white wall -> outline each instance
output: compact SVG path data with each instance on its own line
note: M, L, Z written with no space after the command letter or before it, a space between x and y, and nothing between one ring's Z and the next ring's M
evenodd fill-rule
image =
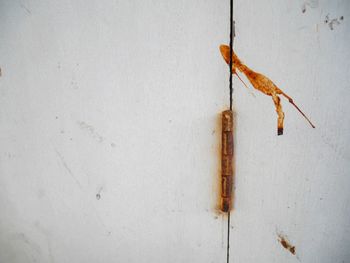
M56 263L89 262L226 262L226 221L215 212L218 187L220 129L218 125L218 114L228 106L228 71L218 51L218 45L228 41L229 1L151 1L92 0L68 1L0 0L0 185L0 263L45 262ZM350 262L350 109L349 105L350 41L350 1L251 1L235 0L236 31L235 48L240 57L252 68L267 75L293 98L315 123L317 128L313 130L285 99L283 105L286 114L285 135L276 137L276 116L271 98L254 91L255 98L235 79L234 103L237 115L236 148L237 168L235 210L232 214L231 262ZM277 233L284 233L296 248L297 256L293 256L277 242ZM344 16L332 29L324 21L328 13L330 20Z

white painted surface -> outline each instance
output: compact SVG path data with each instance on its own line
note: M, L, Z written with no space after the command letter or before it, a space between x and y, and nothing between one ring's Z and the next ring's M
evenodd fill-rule
M228 71L218 51L218 45L228 41L228 1L67 1L1 0L0 5L0 65L2 72L0 83L0 263L45 262L225 262L226 222L215 213L218 172L219 131L216 116L227 106ZM236 51L250 67L267 75L289 94L314 121L318 129L313 130L287 101L282 100L286 115L284 136L276 137L276 116L271 98L254 91L256 99L236 80L234 97L237 116L236 151L237 169L235 210L232 215L231 262L350 262L350 106L349 70L350 66L350 1L275 1L251 1L235 0L235 15L237 26ZM292 255L277 242L277 232L283 232L296 247L297 257ZM330 19L344 17L333 29L324 21L328 13Z

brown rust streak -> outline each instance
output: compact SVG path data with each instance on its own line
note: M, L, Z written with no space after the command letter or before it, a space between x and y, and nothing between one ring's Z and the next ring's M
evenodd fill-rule
M284 236L280 234L278 236L278 240L283 247L287 250L294 255L296 254L296 251L295 246L291 245L287 238Z
M215 177L213 177L213 187L212 192L213 190L213 195L215 196L214 211L216 214L216 216L223 215L222 211L221 210L221 190L220 192L221 186L221 144L220 146L221 138L221 134L220 132L222 128L222 124L221 117L222 113L221 112L215 115L215 133L213 134L215 137L215 145L214 149L215 155L217 161L216 166L217 168L215 173Z

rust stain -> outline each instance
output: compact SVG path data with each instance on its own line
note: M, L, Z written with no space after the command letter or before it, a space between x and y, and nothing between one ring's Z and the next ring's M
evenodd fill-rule
M217 162L217 166L218 168L216 173L215 174L213 186L213 192L215 196L215 203L214 212L218 215L216 216L223 215L225 214L220 210L221 204L221 195L220 191L221 185L220 187L221 177L221 164L220 166L221 158L221 149L220 145L221 139L221 134L219 131L221 131L221 124L222 126L221 119L221 113L215 116L215 131L218 131L214 133L216 142L215 145L215 155L218 158L214 158L219 162Z
M295 246L291 245L287 238L288 237L283 236L282 234L278 234L278 240L283 247L287 250L294 255L296 254L296 250Z
M233 113L230 109L222 112L222 138L221 161L221 204L220 208L222 212L229 212L232 207L232 197L233 175L233 156L234 152L233 147Z
M229 215L227 212L231 210L234 206L234 166L235 160L233 144L234 137L233 130L235 126L235 120L236 120L234 111L224 111L216 115L215 130L215 134L217 145L215 148L215 155L219 157L217 158L218 162L218 167L216 175L214 178L215 180L213 184L213 191L216 197L214 211L216 215L225 218ZM223 120L223 115L228 112L232 113L232 118L230 119L232 123L230 124ZM232 173L230 172L229 165L226 161L230 157L233 159L229 162L232 164ZM231 142L223 139L231 136L227 134L232 132L232 138ZM227 130L227 125L232 125L232 128Z

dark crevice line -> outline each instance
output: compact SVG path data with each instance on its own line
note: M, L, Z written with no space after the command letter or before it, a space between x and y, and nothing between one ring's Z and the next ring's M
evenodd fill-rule
M232 110L233 102L233 89L232 76L233 78L232 69L232 58L233 46L233 42L235 35L235 30L233 16L233 0L230 0L230 54L229 73L229 88L230 94L229 92L230 104L230 110ZM229 259L230 241L230 210L228 213L227 236L227 263L229 263Z
M230 71L229 77L230 75L229 81L230 99L230 110L232 110L233 99L232 94L233 96L232 76L232 59L233 41L235 33L234 30L233 11L233 0L230 0L230 56L229 73Z
M229 256L230 240L230 210L228 213L228 218L227 233L227 263L229 263Z

